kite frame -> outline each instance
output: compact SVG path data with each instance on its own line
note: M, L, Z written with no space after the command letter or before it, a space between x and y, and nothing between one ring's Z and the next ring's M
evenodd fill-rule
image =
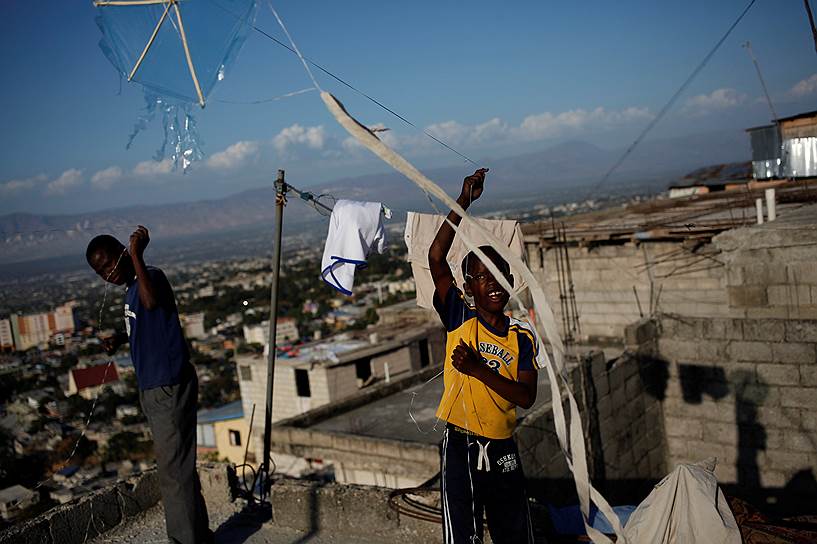
M178 30L186 60L193 84L195 88L200 107L205 108L205 101L196 72L187 40L178 0L98 0L94 2L95 7L110 6L128 6L165 5L165 9L144 48L127 78L129 83L135 75L149 51L166 19L172 5L174 9L178 25Z

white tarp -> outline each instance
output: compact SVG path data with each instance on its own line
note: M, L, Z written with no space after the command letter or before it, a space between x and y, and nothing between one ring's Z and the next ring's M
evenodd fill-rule
M718 486L714 474L715 458L710 458L695 464L681 464L661 481L631 515L624 529L627 543L634 544L738 544L742 542L739 528L724 495Z

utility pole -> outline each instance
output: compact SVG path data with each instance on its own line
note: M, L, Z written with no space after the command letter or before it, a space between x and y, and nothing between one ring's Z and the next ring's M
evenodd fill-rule
M274 225L274 242L272 260L271 298L269 328L267 362L267 389L264 432L263 457L260 482L261 486L261 503L268 496L271 485L270 467L271 432L273 397L274 373L276 350L276 343L278 304L278 296L281 254L283 211L287 186L284 180L284 170L278 170L277 178L274 183L276 202Z

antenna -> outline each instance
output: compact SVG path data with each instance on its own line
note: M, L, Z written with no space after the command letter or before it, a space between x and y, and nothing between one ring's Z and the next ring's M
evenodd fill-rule
M753 52L750 40L741 45L746 49L754 65L771 112L775 124L778 125L778 117L769 94L757 60Z

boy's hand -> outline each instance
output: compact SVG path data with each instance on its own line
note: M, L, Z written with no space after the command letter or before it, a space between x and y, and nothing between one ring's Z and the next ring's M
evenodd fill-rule
M460 339L459 345L454 348L452 355L452 363L455 369L467 375L476 377L477 373L485 367L481 360L481 358L472 347Z
M138 259L142 259L144 251L150 240L148 231L146 227L139 225L136 231L131 234L129 242L129 252L132 258Z
M467 204L466 206L481 196L483 190L485 175L489 170L486 168L479 168L470 176L464 178L462 190L458 202Z
M118 334L113 336L102 339L102 346L108 356L114 355L119 348L122 344L121 339Z

